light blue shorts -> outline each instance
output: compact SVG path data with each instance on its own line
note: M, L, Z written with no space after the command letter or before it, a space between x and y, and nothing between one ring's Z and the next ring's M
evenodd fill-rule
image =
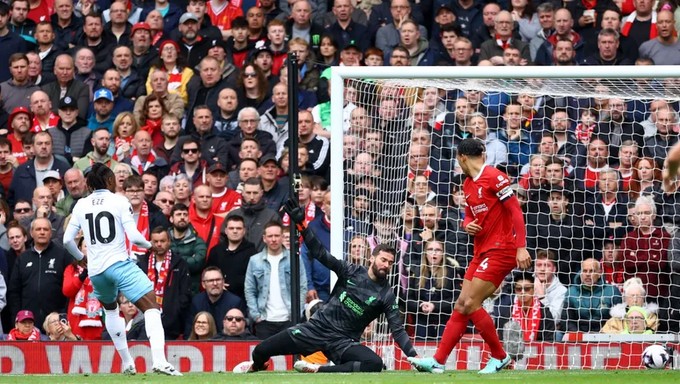
M103 272L90 278L94 288L94 294L102 303L107 304L115 303L119 292L123 293L128 300L135 303L147 293L153 290L153 285L149 279L139 267L131 260L117 262L110 266Z

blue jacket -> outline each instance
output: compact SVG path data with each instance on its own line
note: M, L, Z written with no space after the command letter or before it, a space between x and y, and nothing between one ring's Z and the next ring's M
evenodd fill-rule
M33 193L37 186L36 173L34 163L34 158L21 165L16 169L10 185L10 188L7 195L7 201L11 208L19 198L28 201L32 201ZM63 177L66 171L72 167L64 161L63 161L54 156L51 170L56 170Z
M244 290L248 311L249 318L256 322L259 319L267 320L266 305L268 300L271 269L271 265L267 259L267 248L250 258L246 272L245 286ZM290 254L288 250L283 250L282 259L279 264L279 280L281 284L281 295L289 311L290 317L291 303L291 279ZM307 281L303 263L300 263L300 308L304 308L307 290Z
M24 53L28 51L28 48L26 42L19 34L10 31L4 36L0 36L0 45L2 48L0 51L0 83L10 79L11 77L9 70L9 57L14 53Z
M206 292L199 293L193 296L185 321L184 338L186 339L190 336L193 324L193 320L197 313L204 311L209 312L215 320L217 330L217 334L221 334L223 329L223 320L227 312L236 307L246 314L246 305L240 297L228 291L224 291L220 297L216 302L212 303L208 297Z
M622 302L622 297L617 287L604 282L601 276L594 286L588 287L582 284L580 272L574 277L573 283L568 289L564 302L562 320L564 321L563 330L571 332L581 331L582 332L599 332L601 328L610 316L610 311L611 307Z
M310 255L307 246L303 243L300 254L303 261L307 277L307 290L316 290L319 298L327 303L330 295L330 270L318 260ZM330 228L324 219L324 215L320 215L310 222L308 226L322 244L326 250L330 252Z

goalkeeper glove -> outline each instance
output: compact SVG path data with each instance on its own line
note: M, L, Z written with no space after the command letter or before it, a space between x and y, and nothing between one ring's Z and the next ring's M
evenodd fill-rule
M283 209L289 216L292 222L296 224L298 231L302 232L306 227L305 222L304 224L305 218L304 211L299 205L297 201L293 199L288 199L286 203L284 204Z

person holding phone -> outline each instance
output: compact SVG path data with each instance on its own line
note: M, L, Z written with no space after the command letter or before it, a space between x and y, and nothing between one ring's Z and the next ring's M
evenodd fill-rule
M74 334L65 314L60 314L56 312L51 312L45 319L43 327L50 341L75 341L82 340L80 336Z

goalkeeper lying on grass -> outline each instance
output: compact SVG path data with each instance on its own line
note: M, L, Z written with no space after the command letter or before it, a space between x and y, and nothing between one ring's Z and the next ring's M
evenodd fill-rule
M361 336L367 325L381 314L385 313L394 339L407 357L414 357L418 356L403 327L393 291L386 279L394 263L396 251L385 246L377 246L370 257L370 265L366 267L340 261L328 253L311 230L304 228L304 212L294 200L288 200L284 208L301 232L311 255L337 274L338 280L327 304L314 314L309 321L289 328L261 342L252 352L253 360L240 363L235 367L234 372L239 373L259 371L267 368L268 362L272 356L298 354L307 355L321 350L335 365L327 367L298 360L294 365L295 370L308 373L323 372L380 372L383 368L383 361L377 354L359 342Z

